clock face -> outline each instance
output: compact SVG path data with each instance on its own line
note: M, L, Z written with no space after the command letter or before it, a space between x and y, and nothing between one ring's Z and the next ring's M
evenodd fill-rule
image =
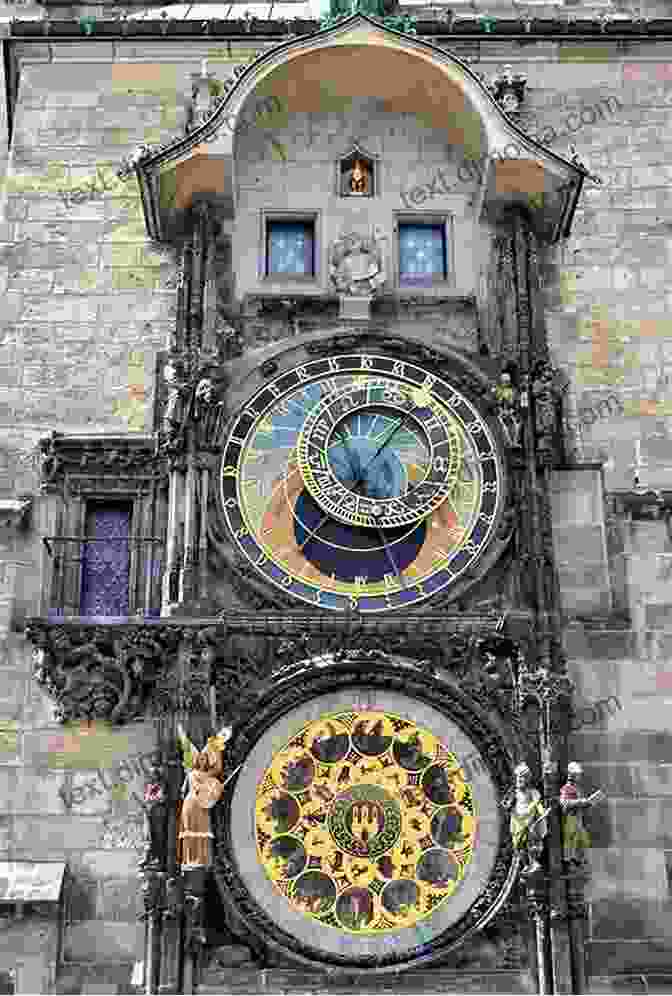
M439 937L454 942L483 914L469 915L491 881L503 842L510 840L499 802L500 795L478 746L453 718L415 696L378 686L340 687L294 705L267 725L247 755L229 800L230 854L241 884L257 906L258 925L269 919L280 944L300 944L311 959L336 956L349 964L386 958L423 957ZM328 671L335 658L327 654L320 666Z
M269 878L294 909L319 920L324 926L359 934L392 933L432 916L460 890L473 856L477 823L477 806L472 785L466 781L458 757L430 731L388 712L349 709L311 721L277 753L258 784L255 810L258 859Z
M256 394L236 418L224 448L221 477L222 504L228 525L240 550L266 579L306 603L338 611L382 612L413 605L448 587L477 560L493 533L501 500L501 471L491 431L472 404L445 381L413 363L370 354L353 354L312 361L274 379Z

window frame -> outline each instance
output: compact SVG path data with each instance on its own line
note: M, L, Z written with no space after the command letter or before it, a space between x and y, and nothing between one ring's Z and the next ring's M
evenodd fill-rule
M454 214L450 213L396 211L394 215L395 250L393 256L394 287L397 292L417 296L426 291L441 290L454 290L456 286L456 277L454 243ZM445 257L444 262L445 269L443 277L434 277L423 283L405 283L400 271L401 227L410 226L442 227Z
M119 618L114 616L84 616L81 612L84 594L85 560L85 550L91 537L86 533L89 517L98 508L117 506L126 506L128 513L128 598L127 613L119 617L123 618L134 614L140 596L139 589L141 579L138 572L140 567L137 547L132 541L132 537L138 535L136 531L139 525L138 504L131 496L126 495L102 496L98 494L88 494L83 497L81 513L81 550L79 558L79 618L111 619Z
M260 241L261 249L259 257L262 271L258 275L259 280L266 284L279 284L285 286L289 284L298 284L314 286L319 285L323 271L321 263L322 249L321 226L321 211L296 211L290 212L262 210L260 214ZM313 233L313 273L309 275L301 274L282 274L270 272L269 231L269 226L275 223L299 223L312 225Z
M160 611L161 578L165 569L164 549L158 548L161 555L161 572L158 582L153 573L146 574L147 555L144 544L139 544L133 540L143 534L147 514L151 515L150 482L145 480L131 481L124 475L117 480L117 487L106 485L105 477L78 479L78 475L68 475L67 497L60 499L55 524L54 539L62 538L49 558L51 567L43 592L46 602L44 614L51 618L83 618L104 621L118 617L81 617L83 562L83 553L86 540L86 526L88 510L95 504L124 503L130 505L129 576L129 619L141 612ZM150 556L156 556L153 544Z

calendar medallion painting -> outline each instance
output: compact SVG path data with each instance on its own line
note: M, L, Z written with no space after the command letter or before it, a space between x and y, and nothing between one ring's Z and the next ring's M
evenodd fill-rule
M292 908L332 929L360 935L376 935L412 926L431 915L459 891L475 849L478 820L474 786L466 781L459 756L429 729L387 711L349 710L324 715L310 722L278 749L257 785L255 811L257 857L268 878Z
M256 393L234 419L224 447L221 469L221 502L233 542L261 576L301 602L336 611L382 612L410 607L447 588L476 564L491 540L501 511L503 484L495 440L489 426L475 406L445 380L414 363L363 352L314 360L281 374Z

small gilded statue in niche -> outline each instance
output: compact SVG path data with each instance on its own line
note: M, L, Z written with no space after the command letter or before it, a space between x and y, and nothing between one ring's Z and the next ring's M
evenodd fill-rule
M342 194L345 196L370 196L372 192L372 171L370 166L365 160L357 158L342 171Z
M204 750L200 751L194 746L180 724L178 728L178 738L183 754L183 763L187 772L182 788L183 802L181 814L179 838L182 848L181 867L207 866L211 859L209 841L215 838L210 827L210 810L220 799L224 791L222 753L232 733L231 727L223 727L215 737L210 738Z
M544 808L540 792L532 786L532 773L527 763L520 763L514 770L515 781L513 786L501 801L501 805L510 812L510 831L514 849L526 856L527 860L523 873L528 875L537 872L541 869L540 859L544 844L544 839L548 832L547 817L551 807Z
M559 801L562 812L562 828L563 858L569 864L583 867L587 862L585 852L590 846L590 836L584 824L584 812L605 798L605 794L600 788L587 797L581 790L583 771L582 767L577 761L568 763L567 774L567 781L560 789Z

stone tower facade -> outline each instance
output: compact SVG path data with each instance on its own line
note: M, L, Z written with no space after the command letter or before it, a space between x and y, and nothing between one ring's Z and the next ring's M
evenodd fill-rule
M110 7L56 9L5 23L0 292L0 556L3 588L0 699L0 979L14 992L218 992L388 989L395 992L663 992L671 966L666 773L672 759L665 709L671 485L668 397L669 148L672 95L665 10L496 4L470 12L337 11L319 22L205 22L133 19Z

